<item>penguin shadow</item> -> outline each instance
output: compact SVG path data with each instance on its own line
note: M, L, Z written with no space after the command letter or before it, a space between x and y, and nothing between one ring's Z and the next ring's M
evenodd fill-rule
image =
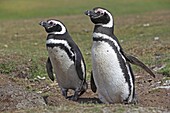
M80 97L76 102L80 103L93 104L102 104L102 103L98 98L94 97L92 98Z

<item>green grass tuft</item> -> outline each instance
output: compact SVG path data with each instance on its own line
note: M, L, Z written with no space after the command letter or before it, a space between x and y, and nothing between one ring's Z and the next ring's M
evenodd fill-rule
M8 74L12 73L15 69L15 65L13 61L11 62L5 62L0 64L0 73L7 74Z
M168 0L163 0L165 1L159 0L153 0L155 1L149 0L123 0L124 1L116 0L99 1L97 0L88 0L84 1L74 0L71 1L67 0L62 1L58 0L53 0L47 1L43 0L28 0L30 1L23 0L19 0L15 1L11 0L5 0L0 2L0 19L20 19L46 17L54 16L73 15L82 15L85 10L90 9L91 9L98 6L104 7L110 10L115 15L119 15L136 14L140 14L146 12L154 11L159 10L165 10L170 9L170 1Z

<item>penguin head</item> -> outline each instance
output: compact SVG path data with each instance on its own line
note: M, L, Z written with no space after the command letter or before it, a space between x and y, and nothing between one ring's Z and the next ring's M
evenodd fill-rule
M100 7L97 7L92 10L89 10L85 11L85 14L90 17L91 21L96 25L100 25L104 27L109 27L109 28L113 27L113 19L112 15L109 11L105 9Z
M64 34L68 31L67 30L65 26L62 22L58 20L51 19L46 21L42 21L38 24L42 26L43 26L48 34Z

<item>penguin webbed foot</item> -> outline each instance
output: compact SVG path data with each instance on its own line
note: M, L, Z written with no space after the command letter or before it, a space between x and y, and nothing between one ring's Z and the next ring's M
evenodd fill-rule
M73 96L75 95L71 96L71 98L69 98L69 100L76 101L78 100L78 96Z
M138 105L138 101L137 94L135 94L133 99L131 103L132 104L136 105L137 103Z
M136 98L134 98L131 103L131 104L135 104L134 105L138 104L138 99Z
M124 104L131 104L136 105L138 103L138 99L136 98L136 94L130 103L129 101L128 103L128 100L124 100L123 103Z
M61 92L62 90L62 94L67 100L67 95L68 89L63 89L62 87Z
M78 96L80 96L85 93L88 88L88 86L87 82L84 82L80 92Z
M86 82L84 82L82 88L80 88L82 89L78 88L73 91L75 91L73 96L70 97L69 100L76 101L78 100L79 96L80 96L87 90L88 86Z
M67 96L68 89L63 89L62 87L61 92L62 90L62 94L66 99L74 101L77 101L79 97L80 96L87 90L85 89L84 89L80 92L79 88L78 90L75 90L74 95L70 96ZM87 87L86 86L86 88L87 88Z

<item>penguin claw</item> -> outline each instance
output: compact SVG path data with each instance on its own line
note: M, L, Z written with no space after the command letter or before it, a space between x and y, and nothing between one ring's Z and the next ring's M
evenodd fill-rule
M88 86L87 82L84 82L81 90L78 95L79 96L80 96L85 93L88 88Z

